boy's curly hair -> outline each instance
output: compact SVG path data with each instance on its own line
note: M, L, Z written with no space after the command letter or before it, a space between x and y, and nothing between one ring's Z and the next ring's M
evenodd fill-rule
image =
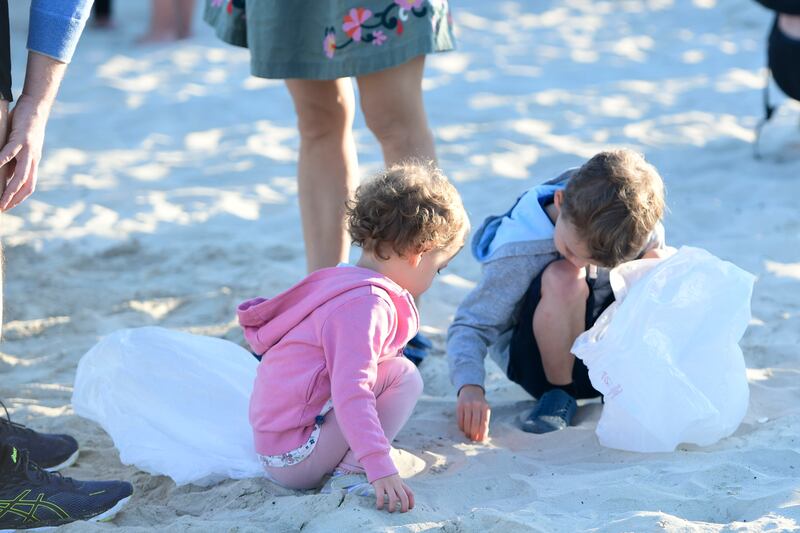
M598 153L586 162L571 178L567 184L561 209L566 219L574 225L579 235L585 239L591 258L601 266L611 267L635 258L645 245L650 234L663 215L665 207L663 182L657 170L638 153L626 148Z
M469 221L458 192L439 169L431 163L408 161L388 168L357 188L354 199L347 203L347 221L349 233L354 244L384 260L390 258L386 251L390 250L400 256L450 247L468 229Z

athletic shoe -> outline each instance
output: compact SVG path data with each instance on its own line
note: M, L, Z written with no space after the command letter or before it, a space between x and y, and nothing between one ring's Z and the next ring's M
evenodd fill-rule
M424 335L419 331L406 345L403 350L403 354L417 366L419 366L424 358L428 355L429 351L433 348L433 343Z
M79 454L79 449L77 441L69 435L39 433L20 424L12 422L9 414L4 404L0 400L0 405L4 410L6 415L5 419L0 418L0 445L11 446L28 451L32 462L49 471L58 471L74 464Z
M79 481L64 477L60 474L47 472L30 461L28 452L11 446L1 446L0 451L0 533L9 533L15 530L27 530L57 526L79 520L107 521L114 517L130 498L134 489L130 483L118 481Z
M522 424L522 430L531 433L541 434L564 429L570 425L577 408L577 402L571 395L560 389L551 389L543 394L527 418Z

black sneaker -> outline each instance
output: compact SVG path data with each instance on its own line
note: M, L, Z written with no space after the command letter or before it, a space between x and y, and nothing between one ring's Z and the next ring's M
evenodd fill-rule
M0 446L4 445L11 446L29 451L31 461L47 471L58 471L74 464L79 454L79 447L77 441L69 435L39 433L20 424L12 422L4 404L0 401L0 405L5 410L6 419L0 418Z
M79 481L43 470L29 460L28 452L9 446L1 446L0 451L0 533L5 533L20 530L52 527L79 520L110 521L131 497L133 490L131 483L117 481Z

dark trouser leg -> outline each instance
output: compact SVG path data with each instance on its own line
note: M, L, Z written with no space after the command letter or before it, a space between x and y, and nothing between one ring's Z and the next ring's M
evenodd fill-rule
M524 299L517 325L511 339L507 373L509 378L520 385L535 398L539 398L547 391L557 387L551 384L546 377L539 350L531 325L533 316L541 296L541 274L532 281ZM614 300L610 287L594 287L594 280L587 279L590 289L586 309L586 329L590 328L602 312ZM573 381L566 392L577 398L593 398L600 395L592 386L588 376L588 370L581 360L576 359L573 369Z

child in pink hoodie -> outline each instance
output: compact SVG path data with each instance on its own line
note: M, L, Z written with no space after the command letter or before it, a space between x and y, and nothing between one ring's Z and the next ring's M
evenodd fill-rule
M463 245L470 224L457 191L438 170L428 165L406 164L394 166L358 188L348 208L348 226L353 242L363 249L357 265L320 269L274 299L252 299L239 306L239 321L254 353L263 354L250 402L250 421L254 432L255 446L269 478L288 488L305 489L318 487L327 474L334 474L324 489L370 494L373 487L379 510L387 497L390 513L399 505L403 513L414 506L413 492L400 478L390 455L390 444L410 416L422 389L422 380L414 364L402 356L403 346L418 332L419 316L413 299L420 296Z

